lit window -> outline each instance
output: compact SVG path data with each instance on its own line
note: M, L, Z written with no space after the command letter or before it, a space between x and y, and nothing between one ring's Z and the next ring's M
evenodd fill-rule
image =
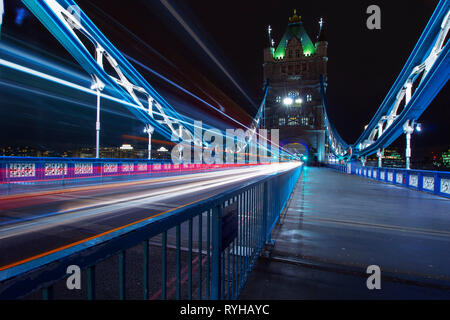
M297 91L290 91L288 94L288 96L292 98L293 99L297 98L299 96L299 92Z
M288 121L288 125L291 126L297 126L299 123L297 117L289 117Z
M306 117L302 117L302 118L301 122L303 126L307 126L308 124L308 118Z
M281 97L279 96L276 97L276 102L279 103L281 102Z
M306 98L307 102L313 101L312 100L312 95L311 94L307 94L307 100Z
M285 125L286 119L284 118L279 118L279 126L284 126Z

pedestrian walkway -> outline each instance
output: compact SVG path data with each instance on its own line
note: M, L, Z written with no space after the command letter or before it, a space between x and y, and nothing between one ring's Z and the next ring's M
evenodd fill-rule
M270 258L260 257L241 295L241 299L362 299L379 298L383 299L402 298L450 298L450 200L436 196L324 168L305 168L288 205L272 235L275 242ZM377 265L381 268L382 290L368 290L366 284L367 277L366 268L370 265Z

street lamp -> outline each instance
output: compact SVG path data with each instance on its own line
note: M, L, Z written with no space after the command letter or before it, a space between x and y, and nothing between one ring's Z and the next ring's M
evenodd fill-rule
M408 120L404 123L403 128L404 132L406 135L406 148L405 152L406 158L406 169L408 170L410 169L411 155L411 136L414 131L415 130L421 133L422 129L422 128L420 123L415 123L415 120L409 121L411 120Z
M151 138L154 131L154 127L149 124L146 124L144 129L143 131L148 134L148 158L150 161L151 157Z
M284 105L289 106L293 104L293 99L289 97L287 97L283 99L283 103Z
M99 158L100 140L100 105L101 91L103 90L105 85L96 77L98 76L93 76L93 81L91 86L91 90L96 90L97 94L97 108L96 129L96 158Z

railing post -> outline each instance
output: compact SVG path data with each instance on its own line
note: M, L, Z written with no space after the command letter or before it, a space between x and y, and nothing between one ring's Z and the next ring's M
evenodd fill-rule
M441 181L440 177L438 173L435 173L434 176L434 194L440 194L441 185Z
M263 244L267 243L271 241L270 236L270 234L268 234L268 206L269 208L268 199L268 181L264 181L263 198L263 216L262 233L263 231L262 238L264 243Z
M221 290L221 257L222 245L221 241L222 235L221 236L222 214L222 203L213 208L212 219L212 262L211 270L212 268L211 283L211 299L216 300L222 299L221 298L220 294Z

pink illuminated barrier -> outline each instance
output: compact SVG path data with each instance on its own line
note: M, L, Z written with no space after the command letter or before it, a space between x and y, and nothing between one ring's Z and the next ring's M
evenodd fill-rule
M0 157L0 184L10 184L33 183L51 181L67 181L92 178L120 177L121 176L127 177L143 175L172 174L210 170L214 170L242 166L249 166L249 164L176 164L161 162L157 162L153 160L119 159L103 159L45 158L15 157Z

